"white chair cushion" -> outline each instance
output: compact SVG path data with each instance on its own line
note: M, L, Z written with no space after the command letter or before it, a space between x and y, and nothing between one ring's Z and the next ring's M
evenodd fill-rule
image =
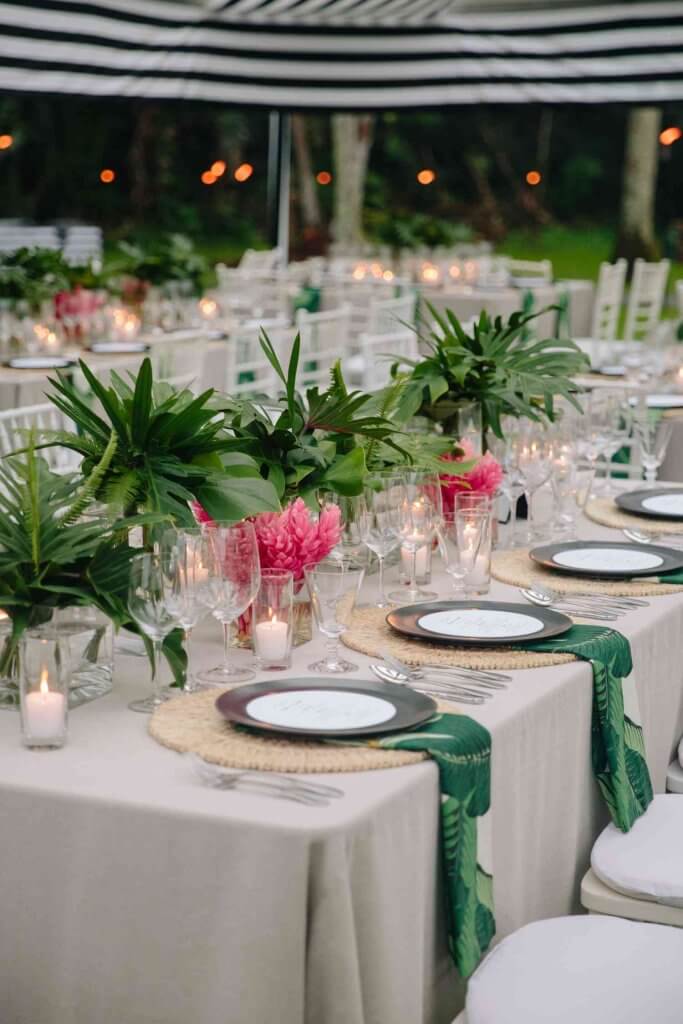
M629 921L605 916L574 916L553 919L530 924L509 936L493 949L470 979L466 1005L466 1024L656 1024L680 1024L683 1019L683 972L680 967L683 954L683 931L675 928Z
M638 819L628 833L622 833L611 823L601 834L592 848L591 867L599 879L614 890L626 895L683 908L683 799L678 794L662 794L655 796L646 813ZM683 1022L683 1006L680 1017Z

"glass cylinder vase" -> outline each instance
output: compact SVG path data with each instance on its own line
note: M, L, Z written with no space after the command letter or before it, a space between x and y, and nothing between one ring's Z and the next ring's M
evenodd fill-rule
M24 744L30 748L60 748L66 741L71 671L68 640L55 629L49 635L46 629L26 631L21 646L21 680L20 701L22 736Z

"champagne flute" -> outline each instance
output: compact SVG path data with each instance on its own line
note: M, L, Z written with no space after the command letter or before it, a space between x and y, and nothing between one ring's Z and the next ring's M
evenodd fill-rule
M381 608L390 607L390 602L385 593L384 586L384 561L387 555L399 545L401 524L400 507L406 496L404 478L398 473L381 471L376 473L372 473L366 478L363 495L360 499L359 518L360 534L363 544L378 557L379 569L379 593L375 606Z
M179 626L178 603L179 576L177 554L174 547L162 544L159 553L144 553L134 556L131 562L127 603L129 612L143 634L151 640L153 649L151 685L153 690L149 697L133 701L128 705L131 710L144 713L151 713L168 698L161 690L159 683L159 672L163 641L171 631Z
M253 525L247 521L235 524L205 524L203 528L208 544L206 550L209 585L212 591L211 610L213 616L223 625L224 655L222 664L212 669L198 674L197 678L203 683L215 686L225 686L251 679L255 675L252 670L235 666L231 657L231 627L233 622L248 609L258 592L260 581L260 566L257 541Z

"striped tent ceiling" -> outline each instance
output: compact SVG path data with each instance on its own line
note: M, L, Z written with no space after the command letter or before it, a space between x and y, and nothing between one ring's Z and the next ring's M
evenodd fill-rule
M379 109L486 103L526 103L660 102L683 99L683 0L581 4L445 0L206 0L196 3L149 0L44 0L38 3L0 0L0 91L197 100L278 108Z

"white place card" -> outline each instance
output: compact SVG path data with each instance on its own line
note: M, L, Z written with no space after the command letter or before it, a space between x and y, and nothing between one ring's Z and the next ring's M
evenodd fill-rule
M664 562L663 558L655 553L625 547L623 548L577 548L556 553L551 557L554 563L563 567L594 571L621 571L625 573L632 571L655 569L662 566Z
M301 690L268 694L254 699L247 704L245 712L258 721L283 728L334 730L364 728L382 724L396 716L396 708L390 701L368 695L343 691L327 690Z
M458 609L428 613L419 618L418 625L425 630L436 634L473 639L506 639L531 635L542 629L544 625L543 621L530 614L507 612L498 609Z
M649 511L670 515L683 515L683 491L677 494L669 494L657 495L641 500L641 506Z

